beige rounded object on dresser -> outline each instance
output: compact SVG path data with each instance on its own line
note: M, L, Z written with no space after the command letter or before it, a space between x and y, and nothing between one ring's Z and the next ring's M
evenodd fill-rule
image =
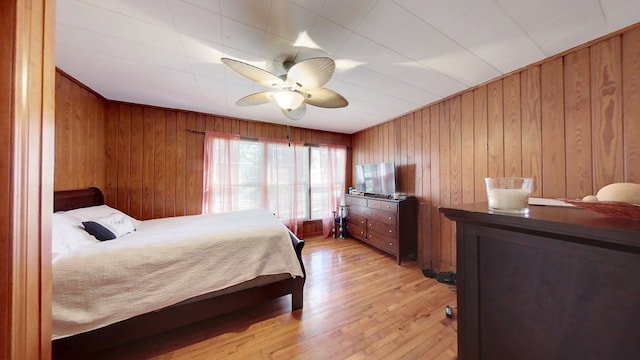
M614 183L605 186L598 191L596 195L599 201L614 201L625 202L635 204L640 204L640 184L630 183Z

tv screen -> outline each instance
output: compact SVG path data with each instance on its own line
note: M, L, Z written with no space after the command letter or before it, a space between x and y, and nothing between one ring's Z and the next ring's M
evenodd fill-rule
M390 162L380 163L356 165L356 188L359 192L368 194L383 195L389 196L395 193L395 168L394 163Z

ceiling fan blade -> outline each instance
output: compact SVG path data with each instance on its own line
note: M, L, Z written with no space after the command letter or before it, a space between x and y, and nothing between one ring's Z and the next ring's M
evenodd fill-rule
M335 70L335 63L331 58L323 57L318 57L305 60L295 64L288 70L287 77L288 82L297 84L303 91L307 91L313 89L321 87L327 83L331 78Z
M236 101L236 105L241 106L246 106L259 105L267 103L271 101L272 97L272 92L258 92L260 93L255 93L244 97Z
M305 103L302 103L299 107L293 110L289 111L285 109L281 109L284 115L288 117L290 119L296 121L302 119L306 112L306 107Z
M221 58L221 60L225 65L238 74L247 78L264 86L269 87L277 87L284 82L283 80L277 76L267 71L246 63L236 60L228 58Z
M348 102L343 96L336 92L325 88L318 88L307 91L308 97L304 100L307 104L319 107L328 108L335 108L346 107L348 104Z

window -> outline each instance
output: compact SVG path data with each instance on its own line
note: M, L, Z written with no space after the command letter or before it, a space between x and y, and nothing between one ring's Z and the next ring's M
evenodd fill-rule
M203 212L212 213L260 208L269 208L291 228L304 220L313 219L325 219L344 190L346 151L345 147L327 146L311 147L296 143L291 143L274 140L247 140L226 134L208 133L205 139L204 190Z

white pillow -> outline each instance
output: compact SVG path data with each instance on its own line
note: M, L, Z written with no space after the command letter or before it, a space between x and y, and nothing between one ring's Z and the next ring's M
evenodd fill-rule
M136 227L139 225L140 221L118 210L113 208L106 205L99 205L95 206L87 207L75 209L64 212L65 215L69 215L77 219L80 226L82 222L88 221L92 221L98 219L107 217L113 214L120 214L124 216Z
M106 217L89 221L82 222L83 225L86 231L101 241L110 240L120 237L136 230L133 224L129 221L128 216L120 213L115 213Z
M69 252L79 247L91 244L98 243L99 241L85 231L79 223L75 219L59 213L53 213L52 222L52 259Z

